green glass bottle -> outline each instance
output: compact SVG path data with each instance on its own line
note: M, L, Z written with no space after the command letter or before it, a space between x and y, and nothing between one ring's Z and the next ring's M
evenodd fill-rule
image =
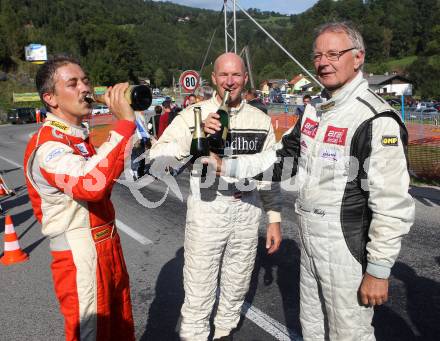
M209 156L209 146L208 141L204 132L202 125L201 111L201 107L197 106L193 108L194 112L194 131L192 137L191 148L190 146L191 162L193 163L199 158L203 156ZM203 165L201 174L202 178L206 176L207 169L207 165ZM193 168L193 173L197 175L197 170Z
M217 113L220 117L219 120L221 124L221 129L215 133L208 136L210 150L217 154L223 154L229 129L229 115L228 104L230 96L230 91L225 90L221 105L217 111Z

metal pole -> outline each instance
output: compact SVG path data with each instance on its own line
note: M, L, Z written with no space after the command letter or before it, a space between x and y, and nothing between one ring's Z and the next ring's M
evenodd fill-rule
M401 100L401 113L402 121L405 121L405 106L404 108L405 103L404 99L404 95L402 93Z
M247 13L247 11L242 8L238 2L236 4L242 12L264 32L275 44L293 60L304 72L308 75L322 88L324 88L324 87L307 69L297 60L273 37L254 19Z
M234 53L237 53L237 43L236 26L236 0L233 0L233 20L234 38Z
M228 52L228 37L227 26L228 28L227 19L227 0L224 0L224 25L225 43L225 52Z
M249 46L245 46L244 50L245 54L246 62L248 67L249 81L250 79L251 88L254 89L255 89L254 79L253 78L252 67L250 59Z

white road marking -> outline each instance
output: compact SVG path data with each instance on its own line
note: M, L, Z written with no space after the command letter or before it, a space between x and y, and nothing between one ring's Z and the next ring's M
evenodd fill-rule
M122 231L143 245L146 245L153 244L153 242L147 238L140 234L130 227L119 220L116 219L116 223L118 230ZM1 159L9 163L22 169L23 169L23 166L13 161L2 156L0 156L0 160Z
M23 169L23 166L22 165L17 163L14 161L8 159L2 156L0 156L0 160L1 159L7 162L8 162L13 165L22 169Z
M149 239L145 237L119 220L116 219L116 225L118 230L122 231L128 235L129 236L136 240L143 245L147 245L152 244L154 243Z
M296 332L288 328L282 324L272 318L257 308L253 306L247 302L244 302L241 313L247 318L268 333L272 335L275 339L285 341L301 341L304 339Z

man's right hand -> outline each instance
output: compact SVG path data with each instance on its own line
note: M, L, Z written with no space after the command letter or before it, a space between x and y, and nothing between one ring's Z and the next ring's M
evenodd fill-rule
M124 95L125 91L128 87L128 83L119 83L111 87L109 87L104 97L107 105L112 113L115 115L118 120L124 120L135 121L135 115L133 110L130 105L127 101Z
M219 120L220 116L216 113L210 113L207 117L203 122L203 126L205 134L213 134L221 129L221 124Z

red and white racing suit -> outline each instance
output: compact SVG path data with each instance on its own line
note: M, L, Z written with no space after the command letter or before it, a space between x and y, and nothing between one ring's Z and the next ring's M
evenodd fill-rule
M89 142L87 129L73 125L49 113L46 122L30 140L25 153L24 163L26 180L29 194L36 217L42 225L42 233L50 238L50 248L53 259L51 267L56 295L61 305L61 311L64 316L66 340L134 340L134 332L128 274L126 268L118 234L114 223L115 213L110 198L112 186L123 170L126 145L135 129L135 123L128 121L118 121L113 129L107 142L103 143L97 153Z

